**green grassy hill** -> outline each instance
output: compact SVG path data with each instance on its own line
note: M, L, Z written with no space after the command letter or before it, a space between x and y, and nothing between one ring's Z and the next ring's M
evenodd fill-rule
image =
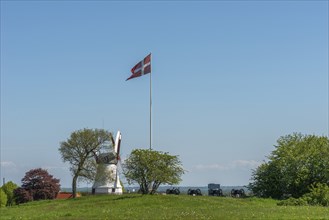
M1 220L10 219L116 219L131 219L135 220L142 219L215 219L297 219L329 219L329 208L305 206L299 207L285 207L276 205L277 201L269 199L216 197L205 196L169 195L150 195L126 194L121 196L109 195L85 196L77 199L59 200L38 201L11 207L1 208Z

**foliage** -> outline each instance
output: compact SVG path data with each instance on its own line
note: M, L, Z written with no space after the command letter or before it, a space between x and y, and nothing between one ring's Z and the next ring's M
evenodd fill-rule
M96 176L97 166L95 158L96 158L98 153L105 149L110 147L106 144L113 140L111 133L102 129L83 129L71 133L70 137L65 141L61 142L59 150L63 161L70 163L70 170L73 176L72 184L72 188L73 196L76 197L76 192L77 182L78 178L84 180L89 181L94 180Z
M28 191L24 188L23 187L19 187L14 190L14 196L16 204L26 203L33 200L32 196L29 191Z
M303 198L311 205L316 205L329 206L329 186L326 184L316 183L318 184L315 184L311 185L310 190L310 192L304 195Z
M2 188L0 188L0 208L3 207L5 207L7 203L7 196L5 192L4 192Z
M185 195L153 195L126 194L122 195L101 195L85 196L71 200L62 200L34 201L20 206L6 207L1 209L1 220L20 219L33 219L37 220L54 219L79 219L83 220L96 219L113 219L117 220L124 219L169 219L186 220L207 219L212 220L223 219L227 220L248 219L294 219L298 220L315 219L329 219L329 213L328 207L314 206L301 206L288 207L277 206L277 200L254 198L240 199L225 197L221 197L205 196L197 197Z
M55 199L60 189L59 179L53 178L54 177L47 172L49 171L39 168L37 169L33 169L27 172L26 173L22 180L22 187L14 191L17 197L16 202L19 203L23 203L31 200L38 200Z
M310 192L310 185L318 183L329 183L329 141L328 137L311 135L303 135L295 132L294 134L281 137L278 139L276 148L268 158L269 160L258 167L252 174L252 183L249 184L249 187L256 196L265 197L270 197L280 199L284 198L286 194L296 198L300 197L306 193Z
M154 194L159 186L162 184L178 184L181 180L180 175L185 174L178 156L173 156L166 153L161 152L152 150L140 149L136 149L131 152L129 157L125 160L123 166L124 174L129 184L134 183L139 184L141 193L144 194Z
M120 182L121 187L122 185L122 192L125 193L126 193L126 190L123 183L121 179L119 180Z
M17 185L11 181L10 181L6 183L1 187L6 194L7 196L7 206L10 206L15 204L14 194L14 190L19 187L17 186L19 185Z
M304 194L302 197L298 198L289 198L289 199L278 202L278 205L290 206L307 205L312 205L329 206L329 186L326 184L316 183L318 184L312 184L310 188L311 188L309 193Z
M279 201L277 204L280 206L304 206L308 205L308 202L304 199L306 198L296 198L290 197L292 198L289 198L285 200Z
M249 184L249 187L255 196L262 197L268 198L270 197L275 198L279 198L284 195L282 195L282 187L281 182L280 182L282 177L280 173L278 172L274 162L272 163L264 163L259 166L256 171L253 171L253 180L254 182Z

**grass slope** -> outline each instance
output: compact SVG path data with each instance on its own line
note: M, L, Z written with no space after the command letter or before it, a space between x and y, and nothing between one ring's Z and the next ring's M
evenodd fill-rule
M75 199L64 200L38 201L12 207L0 208L1 220L10 219L116 219L190 219L273 219L329 219L329 208L304 206L300 207L287 207L277 206L275 200L250 198L242 199L220 197L176 195L149 195L127 194L119 196L111 195L87 196Z

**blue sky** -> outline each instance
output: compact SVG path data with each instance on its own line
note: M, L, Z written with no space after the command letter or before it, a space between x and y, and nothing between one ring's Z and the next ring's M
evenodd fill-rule
M43 167L61 181L62 186L71 186L71 180L68 165L62 162L58 150L60 142L66 140L73 131L85 128L103 128L115 133L119 129L122 133L122 158L126 157L134 148L149 148L149 75L127 81L131 68L152 51L152 94L153 98L152 137L154 149L179 156L187 172L183 177L181 185L204 186L211 182L227 185L248 185L252 169L256 168L274 148L277 138L295 132L328 136L328 1L178 1L124 1L1 1L1 177L20 184L20 180L29 169Z

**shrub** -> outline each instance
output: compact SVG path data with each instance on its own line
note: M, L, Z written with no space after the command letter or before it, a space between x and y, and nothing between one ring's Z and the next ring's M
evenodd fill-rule
M1 187L7 196L7 204L5 205L10 206L15 204L14 194L14 190L19 187L14 183L11 181L8 182Z
M21 187L14 189L14 196L16 204L25 203L31 201L32 201L32 197L30 193L25 189Z
M308 205L307 201L303 198L288 198L290 199L283 200L277 203L277 205L282 206L304 206Z
M2 188L0 188L0 207L5 207L7 203L7 196L5 192L4 192Z
M329 206L329 186L326 184L316 183L318 184L315 184L311 185L310 189L310 193L308 193L303 196L306 201L307 199L308 204L312 205L316 205Z
M310 192L303 195L302 197L298 198L289 198L289 199L278 202L277 205L282 206L291 206L310 205L314 205L329 206L329 186L326 184L316 183L318 184L312 184L310 188Z

